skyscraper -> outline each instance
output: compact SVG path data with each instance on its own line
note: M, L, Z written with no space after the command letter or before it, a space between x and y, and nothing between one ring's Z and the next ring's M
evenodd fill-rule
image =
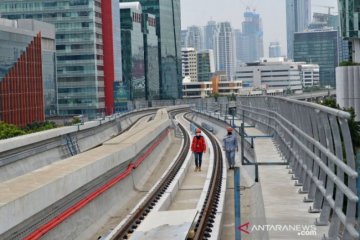
M236 30L236 50L237 48L236 57L238 62L244 62L242 63L250 62L259 61L262 56L264 55L263 50L263 35L262 24L261 20L260 15L254 12L246 11L244 14L244 20L242 23L242 32Z
M144 47L145 51L144 55L145 59L145 77L146 95L146 99L149 100L159 99L160 95L159 68L159 63L158 50L159 52L158 43L158 38L156 30L156 18L153 14L143 13L144 41Z
M270 42L269 49L269 57L272 58L277 57L281 57L281 50L280 43L278 42Z
M235 40L235 50L236 62L236 66L242 63L242 58L244 58L244 56L241 56L245 54L246 50L243 50L242 47L244 47L245 43L244 45L243 42L245 39L242 38L242 31L240 29L236 29L234 30ZM246 58L248 58L247 56Z
M298 33L295 33L294 40L294 61L300 62L314 63L320 65L320 85L325 86L329 85L335 88L335 68L339 65L338 50L339 45L338 42L338 32L335 30L318 30L314 31L310 31Z
M201 51L203 48L203 35L201 27L197 26L189 26L187 32L187 39L186 37L187 42L186 46L189 48L193 48L197 51Z
M181 30L181 48L186 48L187 46L187 42L188 30Z
M214 44L214 40L216 29L216 22L214 21L208 21L207 25L204 28L204 45L205 49L210 49L214 50L215 48Z
M310 22L311 18L311 0L286 0L286 13L287 35L287 56L290 60L294 58L294 32L301 32L305 30Z
M180 98L182 93L182 80L181 57L181 29L180 6L180 0L140 0L142 7L143 13L149 13L156 16L157 31L159 40L159 55L160 77L160 94L162 99L169 99ZM120 2L134 2L131 0L120 0Z
M142 24L142 12L140 4L141 3L136 2L132 3L120 3L121 25L121 35L123 54L122 62L124 79L124 89L127 93L128 99L132 100L137 99L145 99L145 71L144 48L144 40Z
M235 68L234 63L235 59L234 52L234 39L233 30L229 22L222 22L218 23L216 31L214 40L216 56L216 71L223 71L226 73L228 80L233 80L234 76Z
M65 0L61 1L55 0L17 0L15 5L13 0L3 0L1 3L0 13L3 18L14 19L18 19L31 18L54 24L56 33L57 73L59 114L64 115L84 114L90 118L95 118L97 114L110 113L114 110L113 87L115 81L121 81L121 61L119 32L116 26L119 22L118 7L118 0L105 1L95 0L91 1L85 0Z

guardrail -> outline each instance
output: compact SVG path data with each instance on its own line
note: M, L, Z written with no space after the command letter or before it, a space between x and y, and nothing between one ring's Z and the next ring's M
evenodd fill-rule
M281 153L289 163L290 172L297 181L296 186L303 186L299 193L308 195L304 199L304 201L313 203L309 210L310 213L320 213L320 217L314 223L318 225L329 225L328 239L359 239L359 227L356 222L356 213L359 200L357 193L357 185L358 175L348 122L350 115L345 112L329 108L316 104L278 97L260 96L258 97L236 97L236 113L239 118L244 111L246 123L254 125L269 135L273 135ZM225 99L218 100L215 104L209 105L215 100L204 99L192 100L196 107L201 110L219 112L219 115L226 115L230 102Z

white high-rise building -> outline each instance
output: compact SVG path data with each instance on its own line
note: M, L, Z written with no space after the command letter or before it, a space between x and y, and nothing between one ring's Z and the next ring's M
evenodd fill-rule
M233 30L229 22L222 22L217 24L217 28L215 34L214 43L215 47L214 51L216 66L216 70L225 72L229 80L234 80L235 64L234 39L234 35Z
M193 48L197 51L199 51L203 50L203 31L201 27L197 26L189 26L187 30L187 36L186 38L187 44L185 45L189 48Z
M286 16L287 16L286 20L287 28L287 55L288 59L294 59L294 32L303 32L308 26L311 20L311 0L286 0Z
M186 77L191 79L191 82L196 82L198 78L197 75L197 51L193 48L183 48L181 49L182 55L182 77L185 78L187 78Z

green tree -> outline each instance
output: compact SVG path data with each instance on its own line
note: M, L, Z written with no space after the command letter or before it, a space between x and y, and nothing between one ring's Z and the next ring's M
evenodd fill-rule
M5 123L0 121L0 139L5 139L22 135L26 134L27 133L23 130L14 125Z
M217 93L213 93L209 96L215 98L215 100L216 102L219 96L219 94Z
M360 127L359 122L356 122L355 119L356 115L354 109L352 108L345 108L341 109L338 104L337 104L335 99L329 98L325 98L323 102L322 101L322 105L333 108L342 110L347 112L350 113L350 119L348 119L348 123L351 135L353 145L355 149L359 149L360 147Z
M53 122L46 121L44 122L34 122L30 124L26 124L28 125L23 128L23 130L27 133L32 133L47 130L52 129L57 127L55 123Z
M332 98L325 98L323 102L322 101L322 105L324 105L328 107L333 108L340 109L339 105L337 105L336 100Z
M73 117L72 121L71 122L73 125L81 123L81 119L78 117Z

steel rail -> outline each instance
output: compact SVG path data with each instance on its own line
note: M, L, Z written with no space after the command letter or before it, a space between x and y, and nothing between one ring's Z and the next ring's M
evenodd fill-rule
M135 231L138 226L145 218L154 207L161 197L165 192L175 177L178 171L181 167L187 155L190 148L190 137L184 137L184 144L181 152L175 163L172 167L168 173L158 185L158 186L154 191L124 224L124 226L111 238L112 240L125 239L129 239L129 236ZM184 135L182 136L187 136L186 130L183 126L179 125L180 129ZM174 111L177 112L182 112L180 111Z
M211 236L213 224L216 217L217 209L219 202L221 192L222 182L222 173L223 167L222 152L221 148L213 135L207 130L203 128L198 124L194 123L197 127L201 129L209 138L214 148L214 166L212 170L212 174L209 189L205 201L194 229L195 235L194 240L201 240L210 238ZM192 122L189 118L185 117L188 121Z

